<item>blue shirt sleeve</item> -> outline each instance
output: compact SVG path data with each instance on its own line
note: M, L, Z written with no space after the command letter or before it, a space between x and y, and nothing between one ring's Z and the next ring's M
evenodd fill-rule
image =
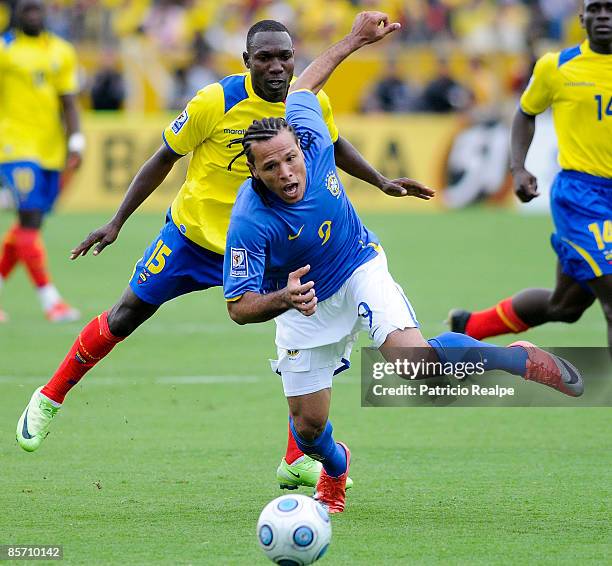
M253 219L241 214L232 214L227 237L226 249L224 259L224 296L227 301L237 300L245 293L249 291L261 294L265 268L266 250L267 245L266 236L262 228L252 221Z
M325 149L333 145L328 128L324 120L320 104L316 96L308 90L299 90L290 93L286 100L286 120L294 129L300 139L300 145L308 163L312 162L315 157Z

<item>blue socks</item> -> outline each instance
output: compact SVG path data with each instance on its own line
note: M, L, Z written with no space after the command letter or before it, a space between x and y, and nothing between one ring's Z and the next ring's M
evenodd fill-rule
M520 347L508 348L482 342L461 333L447 332L429 340L429 344L433 347L442 363L472 362L473 363L482 362L485 370L500 369L512 374L524 377L526 371L527 353L525 349Z
M332 432L333 428L330 422L328 421L324 430L317 438L309 443L299 436L294 426L293 419L290 419L290 427L297 444L301 451L322 463L325 470L329 476L338 477L346 472L347 464L347 460L346 453L343 447L336 443L332 436Z

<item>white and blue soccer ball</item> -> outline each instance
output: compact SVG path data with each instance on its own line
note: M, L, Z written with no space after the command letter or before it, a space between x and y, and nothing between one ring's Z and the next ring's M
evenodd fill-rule
M284 495L273 500L265 506L260 515L257 525L257 535L259 546L271 561L282 566L305 566L313 563L322 557L327 550L331 540L331 523L328 513L325 508L312 498L302 495Z

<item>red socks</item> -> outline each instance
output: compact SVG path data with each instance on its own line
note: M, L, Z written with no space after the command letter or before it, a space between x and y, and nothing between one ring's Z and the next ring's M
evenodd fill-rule
M292 433L290 425L288 425L288 440L286 452L285 457L286 462L290 465L294 463L300 457L304 456L304 454L298 447Z
M84 327L59 367L51 379L43 388L41 393L50 399L58 403L63 403L65 396L80 380L84 375L88 371L109 353L117 343L123 340L123 338L114 336L108 327L107 312L104 312Z
M492 308L482 311L472 313L465 328L465 334L479 340L489 337L510 333L519 333L527 330L530 327L520 319L512 306L512 298L508 298L501 301Z
M5 234L0 257L0 276L5 279L9 277L19 260L18 252L16 243L17 241L17 233L19 229L19 225L15 225Z
M46 263L46 251L38 229L30 228L24 228L16 224L6 233L2 248L2 254L0 260L0 276L7 278L11 273L16 265L19 261L23 262L33 283L37 287L43 287L50 283L50 279Z
M38 287L42 287L46 285L51 281L47 270L46 259L46 251L38 229L18 227L16 234L16 243L19 260L23 262L33 283Z

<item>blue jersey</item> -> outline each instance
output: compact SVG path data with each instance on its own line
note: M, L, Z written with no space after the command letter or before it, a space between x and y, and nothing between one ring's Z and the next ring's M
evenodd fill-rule
M288 273L308 264L312 267L304 282L314 280L317 298L322 301L334 294L357 268L376 256L379 241L376 236L364 226L348 199L338 176L334 158L334 148L317 99L310 91L296 91L289 95L286 102L286 117L300 137L306 163L306 186L303 200L289 205L270 191L266 191L266 202L255 192L250 178L241 186L231 216L224 263L224 293L227 301L236 300L247 292L265 293L284 288L287 283Z

